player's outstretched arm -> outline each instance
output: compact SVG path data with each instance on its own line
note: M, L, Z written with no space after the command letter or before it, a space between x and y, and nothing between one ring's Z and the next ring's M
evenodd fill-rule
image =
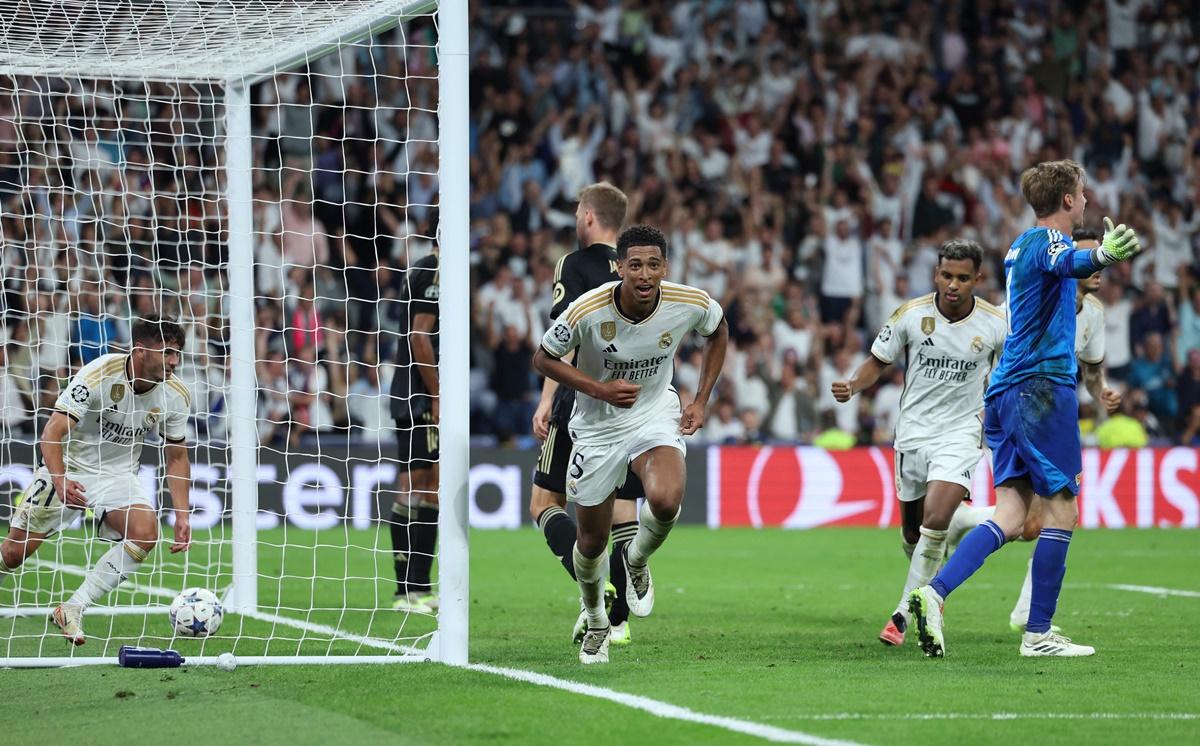
M641 387L621 379L616 379L602 383L592 378L578 369L548 354L543 346L538 348L533 357L534 368L541 374L573 389L580 393L622 408L631 408L636 401Z
M877 358L871 355L857 368L849 379L834 381L831 386L831 392L837 402L846 403L853 395L874 385L885 370L887 365Z
M729 335L727 321L722 318L715 331L707 337L700 372L700 380L695 397L682 413L680 431L684 435L691 435L703 427L706 417L706 409L710 398L724 365Z
M1098 262L1105 266L1129 260L1138 254L1141 250L1139 238L1132 227L1121 224L1114 227L1112 220L1105 216L1104 221L1105 232L1100 246L1095 250Z
M1133 228L1122 224L1114 227L1111 219L1105 217L1105 233L1100 247L1093 249L1073 249L1071 243L1065 239L1052 242L1045 252L1035 251L1035 260L1042 271L1062 277L1084 278L1113 264L1130 260L1141 251L1140 242Z
M57 411L52 414L43 431L40 443L43 461L50 474L53 487L65 505L79 510L87 507L85 488L80 482L66 478L63 441L77 423L73 418L62 412Z
M191 539L189 498L190 490L190 461L186 442L174 442L168 441L165 450L165 470L168 490L171 496L174 513L174 540L170 548L171 553L186 551L190 545Z

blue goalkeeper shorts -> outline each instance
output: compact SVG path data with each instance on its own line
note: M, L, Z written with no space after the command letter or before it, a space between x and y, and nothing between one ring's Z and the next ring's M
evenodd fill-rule
M1012 479L1025 478L1031 481L1035 493L1041 496L1051 496L1065 489L1077 496L1079 492L1079 476L1082 469L1077 397L1073 387L1033 376L988 399L985 409L985 436L993 458L994 483L998 486Z

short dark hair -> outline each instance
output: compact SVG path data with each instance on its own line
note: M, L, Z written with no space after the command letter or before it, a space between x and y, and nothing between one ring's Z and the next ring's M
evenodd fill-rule
M983 251L979 244L973 240L960 238L945 241L938 250L938 265L943 259L956 260L966 259L972 261L974 268L978 271L982 265Z
M181 348L186 342L186 333L184 329L176 320L156 314L152 314L138 319L133 322L131 332L132 342L136 345L157 344L172 345L177 348Z
M617 245L618 259L625 260L629 247L638 246L657 246L660 250L664 259L668 256L667 242L664 234L658 229L648 225L641 224L632 226L622 231L618 238Z
M1072 235L1073 242L1088 241L1102 241L1102 233L1096 230L1083 228L1075 230Z

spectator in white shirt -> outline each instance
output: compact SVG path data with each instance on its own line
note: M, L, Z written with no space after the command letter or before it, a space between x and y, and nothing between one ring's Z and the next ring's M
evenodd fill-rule
M823 247L824 261L821 283L821 318L823 323L842 322L851 311L861 300L864 290L864 250L861 240L853 234L848 219L837 222L835 233L826 237Z

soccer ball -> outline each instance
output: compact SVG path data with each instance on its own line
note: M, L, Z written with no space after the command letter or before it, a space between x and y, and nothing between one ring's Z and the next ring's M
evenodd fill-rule
M223 607L215 595L210 590L199 588L190 588L183 591L175 598L169 609L170 622L177 636L204 638L215 634L221 625L223 618Z

